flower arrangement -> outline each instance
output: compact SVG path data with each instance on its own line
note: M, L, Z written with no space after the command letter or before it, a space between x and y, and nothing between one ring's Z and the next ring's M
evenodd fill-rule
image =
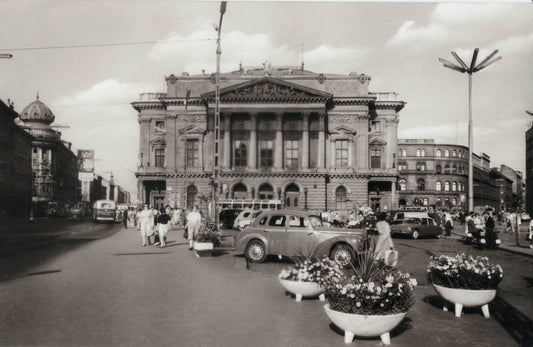
M428 265L427 272L429 282L438 285L450 288L478 290L497 289L499 283L503 278L503 270L500 265L496 265L489 263L489 259L486 257L459 254L454 256L450 256L442 255L438 257L432 256Z
M331 260L326 256L320 258L312 256L302 259L296 260L294 268L283 269L280 275L281 279L304 282L312 282L317 283L320 285L324 285L332 281L338 281L343 276L343 272L335 261Z
M199 233L196 237L196 242L212 242L215 247L222 245L222 235L220 231L219 232L214 222L207 222L202 222Z
M345 271L345 275L339 282L333 281L329 282L326 286L326 295L331 309L341 312L368 315L387 315L407 312L414 303L413 289L417 284L416 279L410 277L409 273L403 273L396 269L388 267L383 264L379 264L375 268L370 277L365 280L354 271Z

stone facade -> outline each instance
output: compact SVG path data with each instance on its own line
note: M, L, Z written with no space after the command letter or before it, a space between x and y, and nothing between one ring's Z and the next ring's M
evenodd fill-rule
M145 93L131 105L137 110L140 129L139 163L137 172L139 200L157 206L168 205L186 208L196 204L206 211L212 202L214 165L218 161L220 186L216 188L217 200L232 199L279 199L285 207L306 208L312 210L334 209L347 211L364 206L372 206L379 211L395 208L397 203L396 190L397 172L395 158L399 112L405 104L396 93L370 93L368 89L370 77L363 74L335 75L314 73L298 67L277 67L265 66L261 68L241 68L236 71L221 74L219 141L218 159L214 153L216 127L215 122L216 88L214 75L172 75L166 78L167 88L166 93Z
M526 148L526 172L525 176L526 182L526 211L533 217L533 122L531 122L528 129L525 134Z
M0 99L0 221L15 218L28 218L31 205L32 177L31 158L32 136L27 133L14 122L18 115L13 109L11 105L7 105Z
M66 214L68 205L78 202L80 198L78 178L77 158L71 149L71 144L61 140L61 133L53 129L50 125L56 118L49 108L39 100L39 95L36 100L24 108L20 115L20 120L24 129L33 136L32 147L32 157L31 161L33 178L32 197L33 208L35 216L43 216L49 214L62 215Z

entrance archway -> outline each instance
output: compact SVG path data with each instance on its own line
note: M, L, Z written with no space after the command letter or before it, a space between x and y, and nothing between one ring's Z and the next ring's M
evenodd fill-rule
M295 184L291 184L286 188L285 193L285 207L288 208L298 208L300 203L299 199L300 193L299 187Z
M267 183L265 183L261 185L258 190L258 199L263 200L269 200L274 199L274 191L273 187L269 184Z
M233 199L247 199L247 189L245 185L241 183L239 183L235 185L233 189Z
M187 189L187 209L192 210L193 206L197 206L197 200L198 190L196 186L194 185L190 185Z

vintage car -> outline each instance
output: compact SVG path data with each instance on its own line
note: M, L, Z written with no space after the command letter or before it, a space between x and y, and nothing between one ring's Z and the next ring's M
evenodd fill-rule
M320 217L303 211L293 210L276 210L274 211L265 211L255 218L252 224L239 233L235 239L235 248L236 254L243 254L250 262L259 263L264 261L268 255L289 256L300 255L304 252L313 251L316 256L328 256L343 266L347 266L355 257L356 253L362 251L368 244L367 232L363 229L336 228L329 226L325 226Z
M263 212L264 211L252 211L252 213L243 218L238 221L238 228L239 230L243 230L246 227L252 224L255 218Z
M219 220L221 224L221 227L227 229L231 229L233 226L234 222L237 217L242 211L241 209L227 209L222 211L221 211L219 215Z
M422 236L430 236L440 238L442 234L442 230L440 226L438 226L432 218L428 217L410 217L410 218L394 220L390 223L391 233L393 235L406 235L412 237L413 239L417 239Z

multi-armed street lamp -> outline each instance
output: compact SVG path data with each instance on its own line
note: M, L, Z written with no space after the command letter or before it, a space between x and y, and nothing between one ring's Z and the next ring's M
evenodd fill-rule
M456 59L460 66L442 58L438 60L443 63L443 66L462 73L468 73L469 77L469 111L468 134L469 159L468 176L468 208L470 212L474 210L473 176L473 133L472 110L472 75L476 72L480 71L484 69L502 58L501 56L493 59L492 58L499 52L496 50L476 66L476 62L479 49L475 48L470 66L467 66L459 56L455 52L451 52L452 56Z

